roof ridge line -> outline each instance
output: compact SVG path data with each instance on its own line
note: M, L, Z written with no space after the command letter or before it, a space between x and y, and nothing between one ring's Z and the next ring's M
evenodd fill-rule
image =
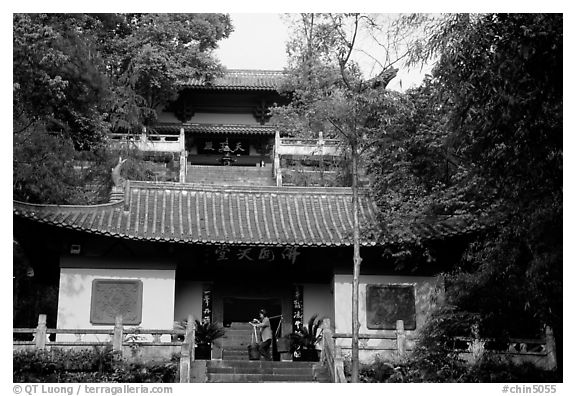
M138 188L153 189L193 190L197 191L216 192L223 191L257 193L274 193L287 194L294 193L301 194L305 192L317 195L328 194L332 195L336 194L341 195L351 195L352 191L351 187L320 187L298 186L231 186L195 183L167 182L145 181L135 181L131 180L130 187L132 189ZM362 188L359 192L363 195L367 194L370 190Z
M118 206L122 206L124 202L124 199L112 202L108 202L100 204L87 205L67 204L53 204L31 203L17 200L13 200L13 204L16 204L22 206L28 206L42 208L50 207L51 208L59 208L70 209L74 208L79 209L92 209Z

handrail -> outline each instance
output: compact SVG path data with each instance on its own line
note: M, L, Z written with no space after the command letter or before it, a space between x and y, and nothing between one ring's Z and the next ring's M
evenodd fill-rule
M72 329L50 328L46 328L46 334L62 334L85 335L85 334L94 335L102 334L107 335L111 335L114 333L114 329ZM171 329L143 329L126 327L123 331L124 334L138 334L145 335L149 334L176 335L184 335L186 334L185 330ZM19 334L35 334L37 330L36 328L14 328L12 333Z
M112 140L141 141L157 142L161 142L180 143L180 136L171 134L156 134L150 135L138 134L134 135L130 134L111 133L108 135Z
M13 334L33 334L33 340L27 341L13 340L13 346L31 346L43 351L46 347L105 346L112 346L112 350L122 355L124 347L133 345L158 347L173 346L181 348L179 369L180 375L180 382L190 382L192 373L192 365L195 358L194 352L195 340L195 322L192 315L188 316L186 329L144 329L137 327L124 327L122 321L122 315L116 316L114 327L106 329L68 329L46 328L46 314L40 314L38 318L38 326L34 328L13 328ZM76 335L77 340L49 341L49 334L69 334ZM82 341L82 336L87 334L94 335L101 334L111 336L109 340ZM161 342L160 335L184 335L184 341L174 340L172 336L169 341ZM138 335L153 335L152 340L144 340L136 338L129 339L124 336L133 334Z
M340 348L336 346L334 340L330 326L330 319L324 319L322 325L322 345L321 364L328 366L329 371L331 378L334 383L343 383L347 382L345 376L342 356Z

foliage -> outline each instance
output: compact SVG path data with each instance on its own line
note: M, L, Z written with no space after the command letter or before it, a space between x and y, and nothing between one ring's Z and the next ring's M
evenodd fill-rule
M358 178L363 152L371 148L372 143L386 134L385 127L389 122L388 110L396 111L403 98L385 90L390 80L395 77L397 70L392 66L394 61L387 62L375 78L366 82L357 64L351 59L359 32L362 28L364 21L368 21L368 32L372 29L371 19L368 15L354 14L303 14L299 23L295 25L293 39L288 47L290 58L290 73L287 83L292 93L292 104L273 110L273 120L282 128L288 127L291 134L316 136L321 131L325 137L337 137L344 142L346 155L350 161L350 171L353 196L353 257L352 310L353 317L352 330L353 380L358 380L358 337L359 327L358 314L359 278L361 261L360 250L360 226L358 222Z
M452 14L430 39L429 45L438 49L439 60L434 72L433 98L449 109L442 121L445 137L443 146L454 162L450 186L439 189L435 196L472 215L483 212L500 221L502 225L471 246L451 280L450 299L463 310L481 313L483 332L499 332L498 336L517 334L531 317L539 327L546 323L554 327L557 337L561 339L562 280L562 16L553 14L489 14L474 16ZM454 196L460 201L456 206Z
M13 382L175 382L178 364L176 357L166 362L138 363L126 361L118 358L117 354L111 351L111 348L102 348L94 347L93 349L75 350L54 349L50 351L26 350L13 352Z
M14 199L35 203L84 204L105 201L110 185L110 165L118 160L106 148L106 134L113 129L132 133L155 121L157 107L174 98L182 83L191 78L209 80L222 71L212 52L218 41L228 36L232 30L229 17L222 14L13 14L13 75ZM81 157L90 157L91 167L77 169L75 163ZM140 174L145 178L154 178L145 168ZM131 168L138 175L141 163Z
M412 359L396 362L388 362L378 357L372 364L363 364L360 369L360 382L379 383L419 383L423 382L458 383L511 383L528 382L535 383L562 382L557 373L544 370L529 362L517 364L505 359L487 355L475 364L468 364L452 358L447 359L444 366L437 367L437 370L432 370L432 367L422 367L422 360ZM345 376L350 377L350 362L345 360Z
M387 150L384 143L372 153L370 170L374 178L374 193L384 212L383 219L391 224L404 216L432 221L456 216L478 222L490 221L494 227L469 245L458 265L446 274L447 300L457 314L476 316L482 337L510 338L540 335L544 324L553 326L560 356L562 340L562 153L562 16L552 14L513 14L445 15L428 26L430 33L423 47L416 46L412 55L417 58L439 57L432 75L422 87L407 93L414 110L409 118L394 120L398 128L405 128L410 133ZM451 333L447 321L425 331ZM391 205L405 200L407 205Z
M307 326L301 324L297 331L293 332L289 336L291 340L291 345L292 351L303 349L314 349L322 337L321 327L324 319L318 319L318 314L315 314L310 317L308 321Z
M216 340L220 338L224 337L226 331L224 327L218 323L214 322L206 321L200 321L196 319L195 322L195 341L196 345L210 345ZM187 320L183 320L176 323L176 328L185 330L187 326Z
M109 51L112 55L114 70L114 76L120 84L131 88L138 97L143 106L143 120L146 125L155 121L155 111L158 106L174 99L181 84L191 78L210 80L221 72L220 66L212 56L210 51L216 48L219 40L228 37L232 30L229 17L221 14L127 14L123 20L126 29L130 34L120 36ZM131 127L130 123L121 120L115 125L122 128Z
M39 122L51 130L57 131L64 137L70 139L76 148L91 148L101 142L107 129L105 100L109 93L104 64L94 43L91 30L85 28L94 17L84 14L14 14L13 21L13 99L15 128L14 133L33 127Z
M216 340L223 337L225 335L225 331L224 327L219 324L214 322L202 321L195 320L196 325L195 342L199 345L210 345Z

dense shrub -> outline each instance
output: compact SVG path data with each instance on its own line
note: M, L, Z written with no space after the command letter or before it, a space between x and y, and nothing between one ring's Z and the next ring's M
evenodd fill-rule
M381 383L415 383L426 382L449 383L482 383L505 382L532 382L536 383L551 382L563 382L557 372L546 371L530 363L515 364L504 359L500 359L487 355L476 364L469 364L453 357L447 358L439 366L434 366L438 361L427 360L421 354L420 356L397 362L387 362L377 357L374 363L361 365L359 373L360 382ZM345 362L345 374L350 380L350 360Z
M13 356L13 382L137 382L141 383L160 382L175 382L178 365L177 355L169 361L145 363L135 362L128 362L122 359L109 348L95 348L91 350L83 350L79 351L54 349L50 351L14 351Z

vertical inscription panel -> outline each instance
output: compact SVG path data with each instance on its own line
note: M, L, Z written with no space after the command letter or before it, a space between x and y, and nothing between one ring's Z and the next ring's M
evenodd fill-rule
M122 315L123 324L128 325L140 325L142 318L142 281L138 280L94 279L92 286L92 293L90 319L91 324L110 325L114 325L116 315Z
M410 285L390 285L370 284L366 286L366 301L367 329L377 329L392 330L396 329L396 320L404 320L404 329L411 330L416 329L415 294L414 286Z
M299 331L301 326L303 323L303 286L299 285L294 285L293 289L292 304L292 319L293 331Z

